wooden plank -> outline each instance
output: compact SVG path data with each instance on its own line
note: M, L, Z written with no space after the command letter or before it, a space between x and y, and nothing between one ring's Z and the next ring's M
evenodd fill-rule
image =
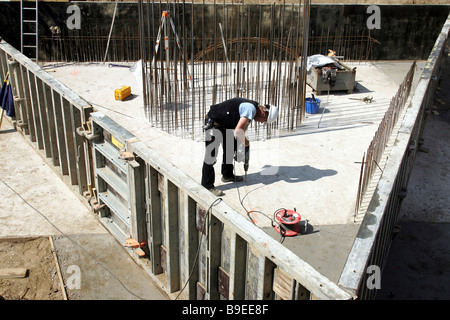
M60 285L64 300L68 300L67 294L63 279L58 259L56 255L54 244L52 236L49 236L49 238L51 249L54 259L57 271L57 274L59 279Z
M277 294L280 299L285 300L291 300L292 296L291 291L292 293L293 285L293 279L284 271L278 267L274 269L274 276L273 291Z
M4 268L0 269L0 279L10 279L23 278L27 276L28 269L26 268Z

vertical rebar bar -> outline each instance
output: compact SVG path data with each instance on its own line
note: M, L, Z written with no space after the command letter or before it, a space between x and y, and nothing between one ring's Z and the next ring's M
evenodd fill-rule
M162 20L158 31L152 18L157 13L161 14L163 5L160 0L157 11L155 2L147 0L146 20L143 19L142 0L139 2L140 32L139 40L140 48L139 56L143 61L143 69L144 79L149 79L144 85L143 92L147 118L163 130L196 136L197 123L202 123L208 104L214 104L237 95L255 100L262 104L277 104L280 108L280 116L276 124L269 126L263 126L253 123L251 128L256 136L260 137L260 128L265 128L265 135L276 129L291 130L301 123L304 106L307 49L308 41L309 5L310 0L299 0L298 4L287 7L285 2L278 5L252 5L234 1L229 5L224 0L222 4L206 4L204 0L199 4L190 3L189 10L186 1L167 3L167 9L170 13L172 28L168 20ZM158 51L154 44L159 41L157 33L164 36L164 50ZM144 44L147 39L149 44L148 53ZM207 12L214 12L212 17L207 17ZM320 37L320 47L323 47L323 37ZM181 41L177 34L181 33ZM213 6L212 10L206 6Z

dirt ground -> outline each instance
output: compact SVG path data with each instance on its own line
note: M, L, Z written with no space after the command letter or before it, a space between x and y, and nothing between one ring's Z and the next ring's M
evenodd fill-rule
M41 238L23 239L0 240L0 269L5 268L28 268L27 277L14 279L0 279L0 299L5 300L63 300L63 295L60 286L60 282L57 273L57 267L51 249L50 241L48 237L39 237Z

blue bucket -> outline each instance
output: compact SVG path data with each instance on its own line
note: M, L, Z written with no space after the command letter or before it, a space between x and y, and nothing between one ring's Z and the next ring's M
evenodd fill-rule
M306 98L305 101L305 111L310 114L313 114L318 113L321 100L316 98L314 102L314 99L312 98Z

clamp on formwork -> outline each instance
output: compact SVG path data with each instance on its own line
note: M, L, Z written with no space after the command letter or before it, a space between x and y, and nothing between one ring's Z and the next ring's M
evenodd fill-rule
M91 129L90 124L91 123L87 122L80 127L76 128L76 133L81 136L92 142L98 141L101 137L100 133L93 133Z
M98 200L96 189L92 184L88 184L88 190L83 192L83 196L89 203L93 211L97 213L98 212L105 207L105 204L100 204ZM93 132L89 121L87 121L80 126L75 129L76 133L80 136L85 138L90 142L95 142L102 138L100 132Z
M132 153L128 151L121 151L119 158L120 159L124 160L125 161L130 161L134 160L134 156L133 153Z
M146 243L144 242L139 242L136 240L131 238L127 238L125 242L125 247L134 249L134 251L139 255L137 256L141 257L145 256L145 251L141 249L141 248L145 246Z

